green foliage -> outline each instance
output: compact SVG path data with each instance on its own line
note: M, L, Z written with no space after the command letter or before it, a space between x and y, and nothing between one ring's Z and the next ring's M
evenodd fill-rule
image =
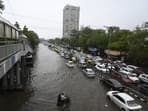
M79 31L73 30L71 33L71 37L69 38L63 38L57 41L57 39L56 39L52 41L57 42L60 44L66 45L67 44L71 46L72 47L80 47L84 49L84 50L88 48L89 47L94 47L104 49L109 49L121 51L126 51L128 54L127 59L128 57L128 61L134 64L143 65L148 65L148 25L148 21L141 25L143 26L138 26L137 25L136 30L131 31L126 29L121 29L118 27L113 26L109 27L107 27L107 31L108 31L106 34L105 30L99 29L92 29L89 27L84 27ZM62 42L59 42L60 40Z
M37 34L33 31L32 30L28 30L28 29L25 25L22 32L23 32L23 34L27 36L29 41L30 41L32 47L34 50L35 47L38 43L39 42L39 38Z
M146 38L148 37L148 29L147 31L146 27L138 27L140 28L136 28L135 32L134 30L133 33L129 38L130 43L129 45L129 49L128 60L133 63L135 64L142 65L148 65L148 42Z
M127 51L128 49L128 44L124 41L116 41L118 42L113 42L109 45L110 49L114 50L123 51Z

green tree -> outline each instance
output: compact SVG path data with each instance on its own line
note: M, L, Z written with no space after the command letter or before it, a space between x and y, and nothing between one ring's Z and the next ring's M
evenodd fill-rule
M79 41L78 43L79 35L79 31L75 30L72 30L71 33L69 40L69 44L71 47L75 47L79 46Z
M133 33L129 38L130 43L129 47L128 60L129 61L133 63L133 64L144 65L142 66L147 65L148 65L148 41L146 39L148 36L148 30L143 27L141 27L133 31Z
M34 49L39 42L39 38L37 34L38 33L33 32L35 31L29 30L25 25L22 32L24 33L22 34L25 34L28 38L28 39L30 42L33 49Z

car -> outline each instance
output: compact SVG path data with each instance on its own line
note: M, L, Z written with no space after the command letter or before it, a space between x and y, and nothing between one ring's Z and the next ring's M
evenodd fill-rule
M134 69L133 72L134 73L138 74L136 75L138 76L145 73L146 72L142 71L142 69L138 67L139 68Z
M142 110L142 106L136 102L136 100L132 97L126 93L117 91L108 91L107 93L107 97L118 106L121 110L122 111L141 111Z
M145 95L148 96L148 84L143 84L139 85L139 91Z
M124 76L126 77L127 75L127 79L128 78L134 83L138 83L139 81L139 77L138 79L137 74L129 72L122 70L118 72L120 73Z
M118 81L114 79L111 79L103 78L102 81L104 83L108 86L114 90L123 91L124 91L124 86Z
M93 71L94 70L90 68L86 68L82 70L87 77L89 77L94 78L96 75L97 74Z
M119 81L125 85L129 86L129 85L133 84L133 81L132 80L128 78L128 76L117 71L113 70L111 74L111 77Z
M120 62L120 66L123 67L127 67L127 64L122 62L121 64Z
M73 62L74 61L69 61L65 64L69 67L72 68L75 66Z
M143 74L139 75L139 78L141 82L148 83L148 74Z
M96 64L103 61L104 60L100 57L96 57L94 60L94 64Z
M127 75L129 79L133 81L133 83L139 83L139 77L138 79L137 75L138 74L132 73L128 75Z
M111 70L115 70L115 66L114 65L109 63L107 66L107 68Z
M128 67L121 67L121 70L123 70L130 73L131 72L133 72L133 69Z
M64 57L64 53L62 52L60 53L61 57Z
M104 73L109 73L109 69L104 66L106 65L102 64L99 63L95 65L95 68L100 71Z
M128 65L126 66L134 70L135 69L139 68L138 67L133 65Z
M79 60L78 66L81 68L86 68L87 66L86 62L82 60L80 62Z
M69 54L64 54L64 58L67 59L71 58L70 57Z

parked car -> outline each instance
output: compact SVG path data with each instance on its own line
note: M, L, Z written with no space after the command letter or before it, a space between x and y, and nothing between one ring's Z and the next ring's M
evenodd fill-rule
M79 67L82 68L86 68L87 66L86 62L84 61L80 61L78 64Z
M134 83L138 83L139 81L139 77L138 79L137 74L129 72L122 70L118 72L120 73L124 76L126 77L127 75L127 79L128 78Z
M90 68L86 68L82 70L87 77L95 77L96 75L96 73Z
M130 85L134 82L128 78L128 76L116 71L112 71L111 75L112 77L113 78L117 80L126 85Z
M117 65L118 65L122 63L122 61L118 60L112 62Z
M121 92L117 91L111 91L107 92L107 97L118 106L121 110L122 111L141 111L142 110L142 106L138 104L137 103L134 98L129 95L126 93Z
M96 64L95 67L96 69L104 73L109 73L109 69L104 66L106 65L102 64Z
M111 70L115 70L115 66L112 64L108 63L107 68Z
M134 69L132 70L139 68L137 66L131 65L127 65L129 68Z
M102 58L98 56L99 57L96 57L94 61L95 63L93 64L97 64L103 61L103 59Z
M64 54L64 58L67 59L71 58L70 57L69 54Z
M142 74L144 74L144 73L141 68L137 67L139 68L134 69L133 72L134 73L138 74L136 75L138 76Z
M143 74L139 75L139 78L141 82L148 83L148 74Z
M148 96L148 84L143 84L139 85L139 91L145 95Z
M133 72L133 69L128 67L121 67L121 70L125 71L129 73Z
M102 81L104 83L114 90L123 91L124 90L124 86L118 81L114 79L109 79L103 78Z
M68 61L66 64L67 66L71 68L75 66L73 62L74 61Z
M60 52L61 57L64 57L64 53L62 52Z

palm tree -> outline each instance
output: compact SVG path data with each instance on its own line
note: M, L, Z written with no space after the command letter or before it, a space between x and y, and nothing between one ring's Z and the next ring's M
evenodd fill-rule
M0 9L3 10L4 10L5 7L2 0L0 0Z

